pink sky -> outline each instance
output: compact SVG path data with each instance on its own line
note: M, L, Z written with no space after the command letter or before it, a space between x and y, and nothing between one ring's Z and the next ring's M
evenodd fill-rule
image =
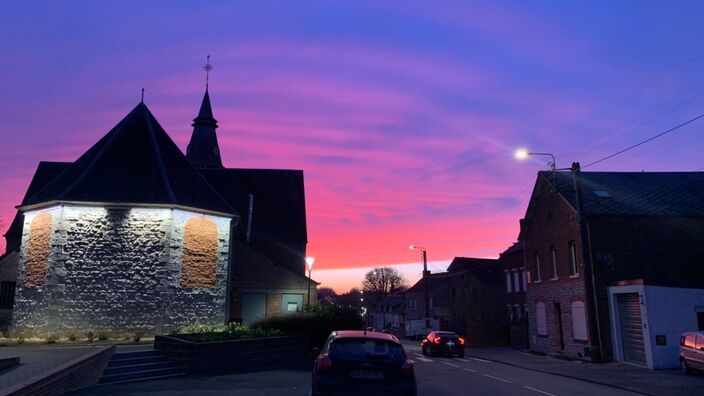
M443 269L454 256L495 257L515 241L536 172L546 166L542 159L517 163L512 156L517 146L554 153L561 167L574 161L591 162L699 114L704 105L704 57L693 37L702 37L702 24L696 19L704 6L696 4L690 9L655 2L647 4L557 4L527 7L523 2L447 2L434 7L422 2L243 2L154 2L123 5L77 1L66 4L11 4L0 18L0 86L0 228L6 229L39 161L74 161L137 104L141 87L146 87L146 103L179 147L185 149L204 89L202 65L207 54L212 54L211 96L224 163L229 167L301 169L305 172L310 254L316 257L314 277L342 291L359 285L364 271L373 266L396 265L411 281L421 273L419 256L406 247L411 243L426 246L434 271ZM695 125L588 170L693 170L702 167L702 124Z

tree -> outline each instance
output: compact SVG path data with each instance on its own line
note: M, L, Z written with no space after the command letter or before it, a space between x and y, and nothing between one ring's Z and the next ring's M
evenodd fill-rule
M403 291L406 289L405 280L401 274L395 269L387 267L382 267L380 268L376 268L367 272L363 281L363 289L365 293L369 293L374 295L378 295L382 298L391 293Z
M318 298L321 303L336 304L338 298L338 294L331 288L327 287L322 287L318 289Z

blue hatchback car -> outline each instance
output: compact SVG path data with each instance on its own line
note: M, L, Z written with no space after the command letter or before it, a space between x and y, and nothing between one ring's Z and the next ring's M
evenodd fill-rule
M378 332L350 330L332 332L328 338L319 354L315 359L312 378L312 395L392 395L415 396L417 392L413 361L408 358L403 347L395 336Z

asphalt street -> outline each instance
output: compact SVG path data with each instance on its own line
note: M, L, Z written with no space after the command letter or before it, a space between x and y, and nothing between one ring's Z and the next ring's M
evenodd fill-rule
M638 394L609 387L550 374L542 373L475 358L426 357L421 355L419 343L404 341L404 346L409 356L414 360L419 396L499 396L504 395L551 396L565 396L594 395L605 396ZM280 369L256 372L178 377L163 380L96 386L73 393L74 396L98 395L104 396L113 395L154 396L219 395L302 396L310 394L310 387L312 362L304 362Z
M505 395L550 396L575 395L598 395L602 396L633 395L638 394L605 386L554 375L542 373L475 358L439 357L426 357L421 354L419 343L415 342L404 341L404 347L409 355L415 362L415 371L417 380L419 396L427 395L431 396L486 395L496 396Z

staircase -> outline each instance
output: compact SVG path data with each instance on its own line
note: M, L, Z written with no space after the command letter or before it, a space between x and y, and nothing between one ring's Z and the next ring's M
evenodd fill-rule
M108 365L99 381L99 384L110 384L151 380L187 375L157 350L150 349L128 352L114 352Z

